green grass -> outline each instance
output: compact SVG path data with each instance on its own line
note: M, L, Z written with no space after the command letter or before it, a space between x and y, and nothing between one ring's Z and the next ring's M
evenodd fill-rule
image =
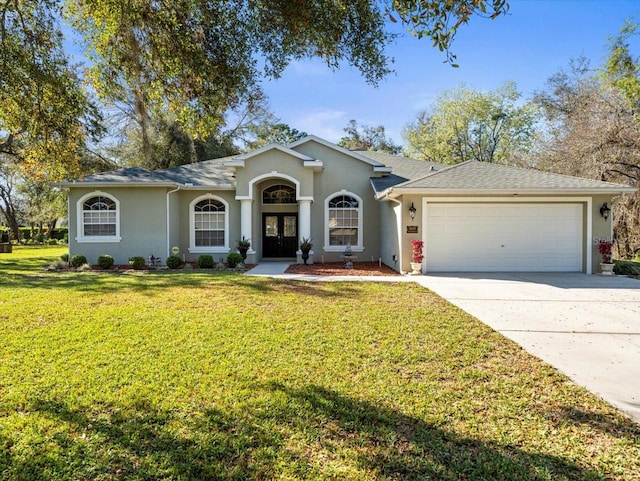
M561 480L640 479L640 428L607 404L459 310L414 284L308 283L249 278L242 275L201 271L156 273L43 272L42 267L61 250L16 248L13 254L0 255L0 480L35 480L348 479L359 480Z

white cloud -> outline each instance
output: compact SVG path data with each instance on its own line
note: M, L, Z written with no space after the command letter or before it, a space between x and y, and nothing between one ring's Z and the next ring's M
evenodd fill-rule
M315 60L296 60L289 63L288 69L295 75L307 77L315 77L326 76L332 73L332 72L326 65L319 61Z
M292 123L297 128L311 134L315 135L331 142L337 142L345 135L343 128L348 124L347 112L341 110L327 109L317 109L298 118Z

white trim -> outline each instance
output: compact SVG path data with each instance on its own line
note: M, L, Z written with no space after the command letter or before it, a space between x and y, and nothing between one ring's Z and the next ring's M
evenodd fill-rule
M268 151L273 150L277 150L284 153L304 161L315 161L313 158L291 149L285 146L275 143L271 143L260 148L256 150L243 154L237 156L232 159L229 165L238 165L237 161L243 161L259 155Z
M278 171L273 171L268 173L262 174L250 180L248 184L248 189L249 195L245 196L236 196L235 200L253 200L253 187L255 183L263 180L272 178L285 179L289 181L295 185L296 189L296 200L300 200L300 181L293 177L289 175L277 172Z
M229 204L222 198L211 193L207 193L192 200L189 206L189 253L226 253L230 252L229 243L229 218L230 214L229 209ZM212 199L221 202L225 207L225 215L224 220L225 224L224 231L224 246L195 246L195 211L194 209L196 204L207 199Z
M382 163L374 160L352 151L346 149L314 135L309 135L288 145L289 150L309 142L313 141L326 147L361 161L373 167L374 168L374 172L390 172L392 168L389 168ZM376 169L382 169L380 170L375 170Z
M343 189L327 196L324 201L324 245L323 247L326 252L343 252L347 246L345 245L338 246L330 245L329 224L329 202L334 198L338 196L349 196L355 198L358 202L358 225L357 230L358 240L357 244L351 246L351 250L355 252L364 252L363 237L363 215L364 211L362 198L352 192Z
M586 206L586 232L583 241L583 254L585 257L585 274L592 274L592 244L591 240L593 235L592 230L592 197L534 197L504 196L502 197L422 197L422 233L421 238L426 245L428 224L427 223L427 207L429 203L499 203L503 204L516 203L584 203Z
M110 194L97 190L83 195L76 203L77 230L75 240L79 243L119 243L122 239L120 235L120 203L118 199L111 194ZM85 201L92 197L106 197L112 200L115 204L116 208L115 235L111 236L84 236L84 214L83 205Z

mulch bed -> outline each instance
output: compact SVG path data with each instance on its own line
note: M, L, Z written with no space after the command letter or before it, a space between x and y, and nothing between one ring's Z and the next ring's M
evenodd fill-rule
M292 264L287 268L286 273L293 274L299 274L325 276L397 276L401 275L385 265L379 266L377 262L353 262L353 269L345 269L345 262L336 262L334 263L317 263L308 265L300 264Z

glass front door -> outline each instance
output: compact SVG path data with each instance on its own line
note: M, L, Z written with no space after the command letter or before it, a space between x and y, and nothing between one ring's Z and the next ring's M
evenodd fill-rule
M296 256L297 247L297 214L273 214L263 214L263 253L262 257L269 258L285 257L291 258Z

